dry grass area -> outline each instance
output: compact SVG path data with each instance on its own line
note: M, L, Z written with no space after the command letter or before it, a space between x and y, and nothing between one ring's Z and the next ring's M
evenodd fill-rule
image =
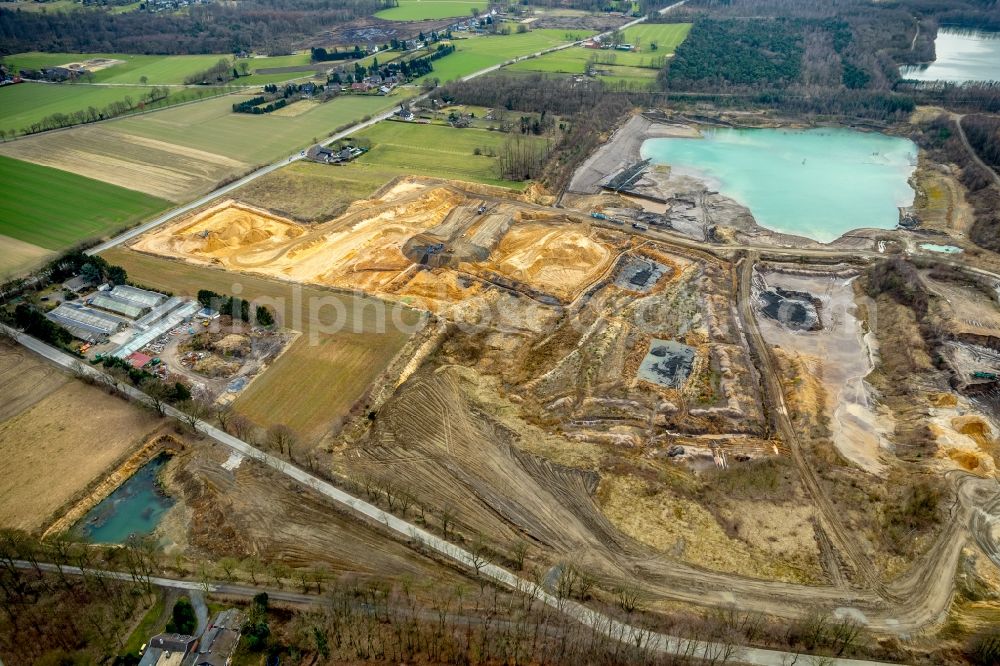
M54 251L4 235L0 234L0 282L5 281L7 276L20 275L39 266L47 260L55 256Z
M263 426L282 423L291 427L307 440L315 440L341 423L344 417L404 345L409 337L402 333L368 334L343 332L335 335L322 336L314 343L306 336L301 337L265 372L249 386L234 404L235 409Z
M223 557L245 558L252 555L264 563L323 571L328 578L344 573L376 576L382 579L406 579L449 584L467 580L457 572L413 551L410 547L346 515L320 494L302 489L300 484L265 466L245 459L233 472L221 467L229 454L227 448L196 446L190 452L172 461L165 475L166 487L179 501L164 518L161 532L191 559L206 558L214 562ZM273 576L263 568L255 576L273 582ZM240 578L248 580L247 567L240 567Z
M142 442L159 422L149 414L95 387L69 380L38 359L3 345L0 349L0 375L18 377L14 382L15 409L6 404L0 426L0 456L4 472L0 477L0 525L34 531L44 526L54 513L97 479L120 458ZM5 391L12 385L5 383Z
M237 190L231 195L239 201L261 208L265 208L285 217L304 222L316 222L331 219L343 213L353 201L370 198L377 190L394 177L395 173L355 163L349 168L318 164L306 161L298 161L250 182Z
M0 145L0 154L59 169L180 203L212 189L224 178L247 171L251 165L218 154L120 131L106 124L74 128L72 142L67 142L65 133L48 133Z
M942 231L950 231L967 234L975 218L973 209L965 200L965 190L955 177L939 166L930 164L922 157L915 175L916 183L916 195L914 203L914 210L922 226Z
M812 582L822 577L811 522L813 511L807 506L775 505L768 502L742 502L732 508L739 516L741 538L731 538L713 514L701 504L662 487L656 488L635 477L605 475L597 493L602 511L616 527L629 536L677 559L708 569L753 577L794 582Z

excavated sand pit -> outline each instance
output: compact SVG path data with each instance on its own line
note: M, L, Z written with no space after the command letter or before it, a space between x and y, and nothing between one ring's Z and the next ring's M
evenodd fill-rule
M363 291L435 311L455 311L458 304L487 292L522 293L547 306L570 301L605 273L617 256L610 241L595 236L588 225L504 199L480 197L437 182L403 180L373 199L356 202L345 214L333 220L313 226L302 225L234 201L226 201L210 209L141 237L133 246L136 250L306 283ZM492 306L504 299L486 298L483 305Z

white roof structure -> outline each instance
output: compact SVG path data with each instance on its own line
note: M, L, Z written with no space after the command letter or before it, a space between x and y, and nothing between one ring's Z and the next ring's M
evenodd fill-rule
M131 319L135 319L143 315L147 308L131 301L113 297L101 292L88 301L92 306L120 314Z
M110 293L117 298L133 302L147 308L152 308L157 306L167 300L167 296L163 294L134 287L126 285L117 285L112 289Z
M194 314L202 306L196 301L188 301L180 307L174 310L154 323L146 330L125 343L111 354L116 357L124 358L144 347L155 339Z
M108 336L118 331L126 321L118 317L78 305L62 304L45 316L56 323L78 328L91 333L103 336Z

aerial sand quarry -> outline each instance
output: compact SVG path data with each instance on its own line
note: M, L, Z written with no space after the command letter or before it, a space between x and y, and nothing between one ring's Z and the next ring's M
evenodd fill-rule
M361 291L439 312L469 307L467 299L486 298L494 305L505 297L494 292L498 286L508 294L521 293L547 307L570 301L610 267L616 255L614 246L623 241L558 214L544 213L514 201L472 195L438 183L403 180L374 199L356 202L342 217L309 227L230 200L140 238L132 249L299 282Z
M987 497L1000 428L983 410L999 391L971 380L954 392L925 349L912 313L885 295L867 296L865 256L818 264L782 262L791 249L748 247L723 227L748 212L723 205L716 194L679 192L669 203L671 226L642 221L649 210L611 220L590 216L620 199L612 193L567 196L578 211L535 205L525 195L430 179L402 178L329 221L309 225L240 202L239 196L144 235L119 254L138 281L150 266L179 267L203 276L248 274L360 293L431 312L351 410L327 410L315 419L318 435L300 450L373 502L396 505L402 496L427 527L458 541L487 544L499 561L511 561L521 541L541 573L558 571L569 561L597 581L594 596L608 601L622 585L635 586L649 610L669 610L677 601L718 608L738 607L783 618L800 617L815 609L840 609L877 632L908 635L937 623L953 599L954 577L966 543L994 539L975 517L996 514ZM925 273L934 315L948 335L942 354L964 377L974 367L1000 368L1000 315L988 291ZM932 519L914 526L896 518L913 504L907 494L917 481L942 498ZM274 380L296 403L317 402L330 391L324 379L303 392L302 371ZM269 391L259 395L251 421L279 409ZM316 351L307 347L300 366L327 375ZM350 372L354 350L327 363ZM675 222L689 213L700 226L697 234ZM357 349L379 344L374 336L358 336ZM937 447L915 454L927 434ZM900 352L913 355L913 367L903 365Z

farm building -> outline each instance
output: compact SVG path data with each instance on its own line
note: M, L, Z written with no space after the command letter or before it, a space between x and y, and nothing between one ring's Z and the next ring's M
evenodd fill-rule
M185 635L164 633L151 638L144 654L138 666L179 666L188 654L195 643L195 637Z
M93 283L91 280L81 275L78 275L63 283L62 287L65 290L78 294L92 287Z
M194 666L227 666L239 640L242 621L241 615L237 609L228 609L217 614L213 619L206 630L198 647L198 652L194 661Z
M183 298L175 296L155 307L148 313L136 321L135 325L137 329L145 330L149 328L166 317L172 312L182 306L186 302Z
M129 301L117 298L104 293L96 295L87 302L94 307L127 317L134 320L142 316L146 312L147 308Z
M134 352L127 357L126 360L133 368L141 369L147 366L153 359L151 356L140 352Z
M146 308L153 308L165 301L168 297L163 294L126 285L117 285L109 292L116 298L133 302Z
M345 163L364 153L364 150L348 145L339 150L335 150L318 145L315 145L307 151L307 158L317 163L334 164Z
M64 327L75 337L90 342L94 342L101 338L115 334L124 326L125 321L117 317L82 306L74 304L62 304L45 315L49 320Z
M148 327L115 350L112 355L119 358L125 358L134 352L142 348L172 328L189 319L199 308L199 303L195 301L183 301L180 305L148 325ZM137 321L136 328L140 328Z

